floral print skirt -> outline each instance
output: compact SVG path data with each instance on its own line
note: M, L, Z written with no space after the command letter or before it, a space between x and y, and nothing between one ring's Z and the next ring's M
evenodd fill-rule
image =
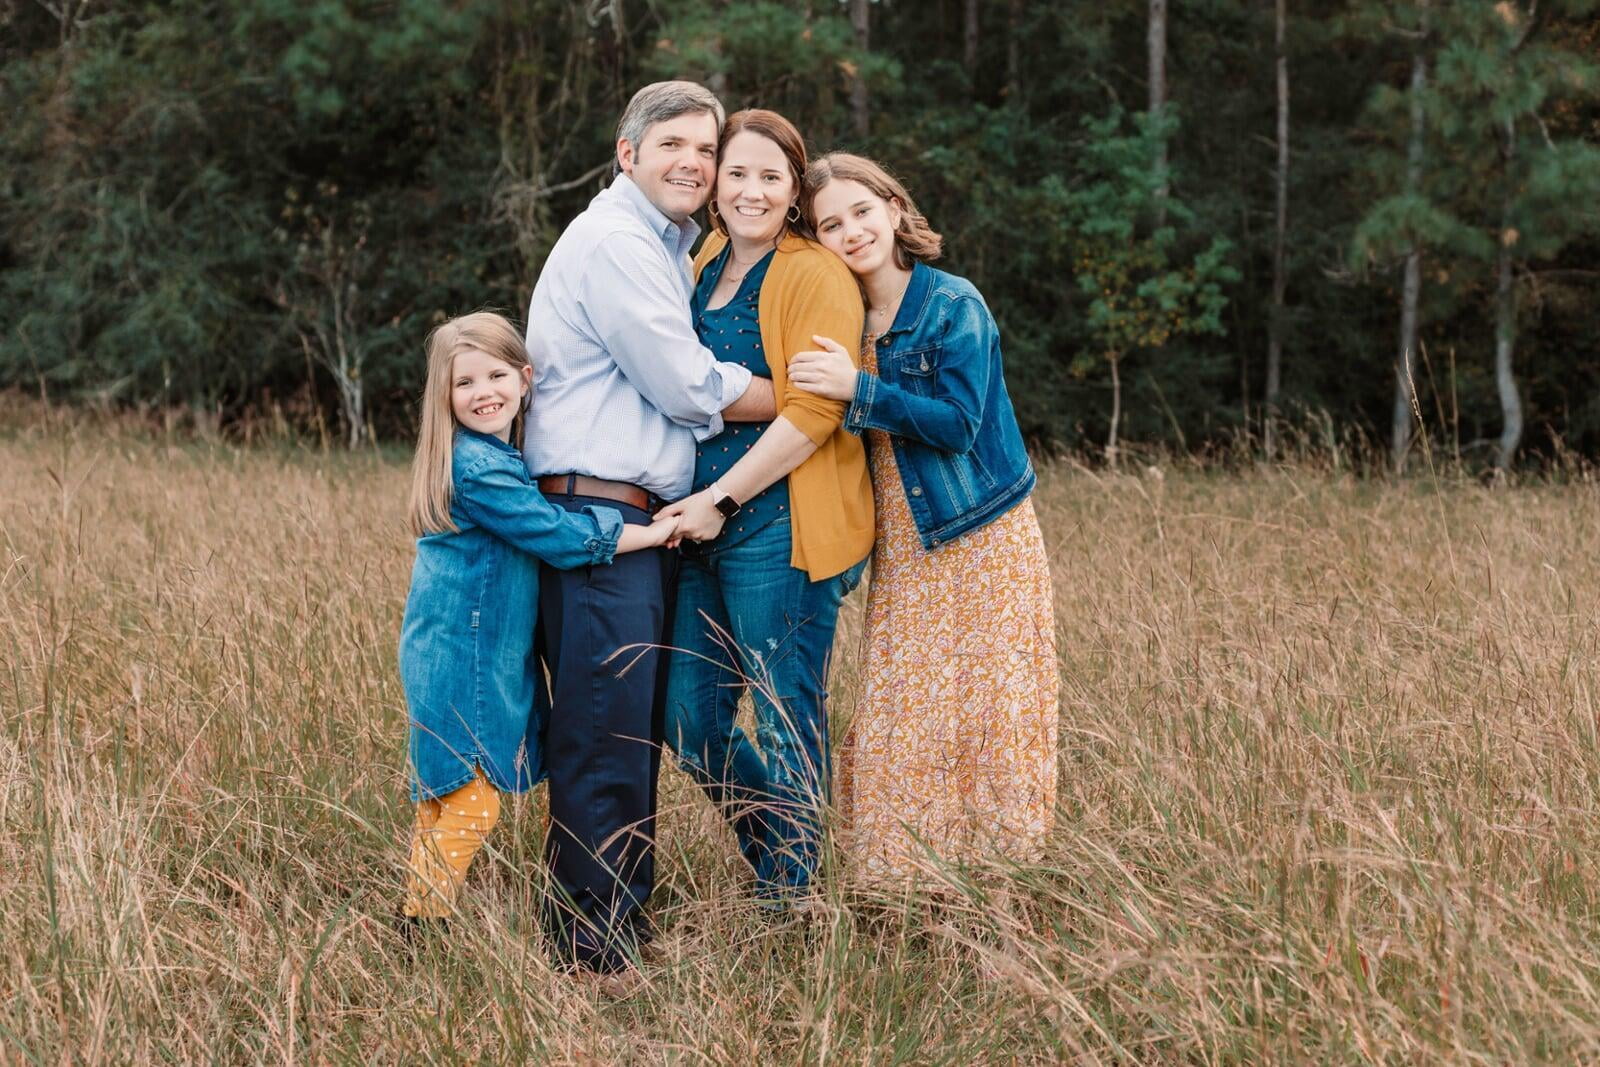
M864 688L838 753L836 777L843 853L850 868L870 881L901 881L930 870L930 854L948 862L1001 857L1024 862L1036 858L1053 823L1056 793L1060 679L1056 651L1052 585L1046 551L1031 499L1025 499L1002 517L929 553L921 545L887 434L869 431L878 526L863 636Z

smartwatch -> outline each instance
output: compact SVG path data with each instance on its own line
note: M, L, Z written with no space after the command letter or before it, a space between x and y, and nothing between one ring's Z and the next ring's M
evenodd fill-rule
M742 505L730 495L721 490L717 484L713 483L710 487L713 504L725 520L733 518L741 510Z

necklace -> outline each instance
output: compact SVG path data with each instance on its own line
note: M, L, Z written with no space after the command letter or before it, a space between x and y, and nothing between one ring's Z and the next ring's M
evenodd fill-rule
M730 264L744 267L743 271L735 276L725 265L723 278L736 283L742 281L748 274L750 270L764 258L765 252L753 261L747 264L740 261L730 248L729 255Z
M909 277L892 299L879 306L869 306L869 311L880 316L898 307L900 301L909 286L910 279Z

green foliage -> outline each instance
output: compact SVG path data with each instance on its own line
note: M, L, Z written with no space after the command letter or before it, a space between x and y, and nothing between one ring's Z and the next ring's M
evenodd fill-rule
M1360 258L1395 258L1414 243L1447 256L1489 261L1502 239L1516 245L1523 256L1542 258L1556 255L1567 241L1600 222L1593 205L1600 199L1600 149L1575 138L1553 139L1541 117L1554 100L1567 95L1591 99L1600 87L1600 68L1590 59L1542 39L1535 16L1521 5L1500 0L1464 0L1435 11L1422 47L1429 60L1429 83L1422 97L1427 133L1423 188L1414 194L1399 188L1404 147L1401 127L1410 93L1385 85L1373 91L1370 116L1396 131L1389 150L1372 156L1375 172L1397 190L1368 207L1355 232L1354 251ZM1499 204L1510 187L1512 234L1501 234ZM1565 5L1573 16L1595 7L1591 0ZM1508 124L1515 128L1508 146L1505 131Z
M1150 164L1156 146L1167 140L1176 124L1170 119L1139 115L1131 132L1124 132L1125 117L1116 111L1103 119L1085 119L1086 137L1075 160L1078 183L1069 188L1047 178L1043 196L1059 200L1064 229L1060 232L1079 291L1087 298L1087 322L1099 351L1081 352L1072 363L1076 373L1087 372L1095 355L1116 361L1133 350L1161 348L1173 338L1187 334L1224 332L1221 316L1227 300L1221 286L1240 277L1227 263L1230 243L1217 236L1185 263L1178 258L1179 228L1193 222L1195 216L1179 200L1161 193L1168 176Z
M137 405L191 406L242 419L288 401L354 433L409 434L424 331L441 317L485 305L520 311L551 243L602 182L618 112L636 86L655 77L695 77L718 89L729 107L772 106L794 119L818 151L840 147L875 155L901 175L946 243L946 268L973 278L999 319L1018 416L1031 439L1070 447L1105 438L1113 385L1129 439L1200 448L1251 426L1260 394L1271 290L1275 95L1271 6L1247 0L1203 0L1171 7L1168 83L1182 127L1163 128L1174 170L1164 226L1155 226L1145 99L1143 2L982 4L969 64L964 0L874 2L870 48L858 46L843 5L806 0L681 0L670 5L579 0L240 0L224 5L175 0L171 4L94 6L64 31L44 4L0 7L0 384ZM1386 421L1397 302L1392 266L1413 241L1428 247L1423 340L1440 358L1423 404L1431 430L1471 439L1493 435L1498 414L1486 360L1494 253L1515 239L1531 446L1600 452L1600 343L1591 327L1600 167L1596 0L1540 2L1536 31L1523 35L1528 4L1477 0L1431 4L1428 164L1419 190L1405 188L1409 56L1422 7L1411 0L1339 0L1324 6L1291 5L1292 154L1283 402L1359 435ZM339 346L359 355L360 417L341 389ZM859 77L870 90L870 132L857 135L850 91ZM1111 353L1139 352L1126 379L1113 382Z
M480 208L493 173L492 139L470 122L468 62L484 19L470 8L408 1L397 13L387 5L330 3L313 6L251 0L224 13L197 3L92 23L70 47L7 64L6 97L34 120L3 138L4 164L20 176L3 204L5 243L21 267L5 272L0 301L12 329L0 345L0 383L24 383L55 392L236 410L261 402L263 390L304 388L306 360L297 339L334 314L303 297L319 286L319 267L304 252L328 231L349 234L357 217L368 252L349 280L362 295L353 339L374 361L403 348L442 310L510 298L511 291L485 291L486 259L501 241L489 232ZM387 399L412 388L417 376L407 359L403 373L370 386ZM294 210L296 198L320 189L320 216ZM477 239L469 264L459 263L460 244Z
M1190 255L1181 246L1204 239L1191 233L1196 215L1169 193L1171 177L1165 166L1151 165L1178 125L1170 107L1158 115L1140 114L1130 123L1118 108L1104 118L1085 118L1070 183L1052 175L1039 184L1030 215L1048 222L1059 276L1075 278L1089 343L1069 362L1069 371L1080 378L1103 365L1109 368L1113 390L1107 453L1115 460L1122 404L1120 364L1131 352L1162 349L1178 337L1225 333L1222 315L1227 302L1223 287L1241 277L1228 261L1232 248L1228 239L1216 235Z

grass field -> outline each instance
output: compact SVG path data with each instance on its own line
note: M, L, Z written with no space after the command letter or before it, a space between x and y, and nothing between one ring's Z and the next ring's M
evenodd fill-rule
M409 958L389 931L408 820L395 646L412 550L399 521L405 481L402 457L154 440L128 426L9 408L0 416L0 1062L432 1062L913 1063L1600 1062L1600 499L1582 482L1495 491L1438 477L1386 485L1299 467L1232 476L1172 470L1112 476L1057 465L1043 471L1037 502L1054 564L1063 683L1060 814L1045 864L1025 870L948 871L942 901L880 899L835 878L814 921L767 925L746 905L729 835L675 769L665 782L658 915L675 948L638 997L615 1004L551 971L536 938L541 802L512 804L451 937ZM859 602L841 627L836 713L851 713Z

